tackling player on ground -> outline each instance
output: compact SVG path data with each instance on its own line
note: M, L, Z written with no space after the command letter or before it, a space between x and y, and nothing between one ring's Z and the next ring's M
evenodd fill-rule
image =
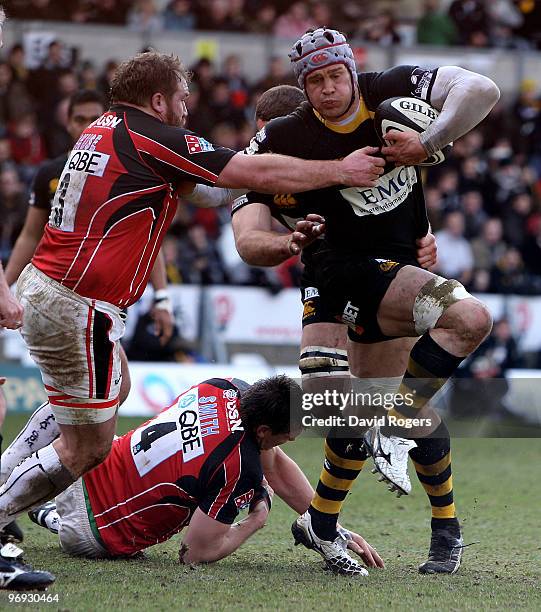
M412 393L412 379L427 378L428 382L419 390L412 415L422 408L453 372L462 359L480 343L492 325L488 311L455 281L447 281L418 268L414 242L429 231L418 169L401 164L414 165L468 131L486 115L498 99L498 89L489 79L453 66L430 70L412 66L401 66L382 73L357 74L351 49L340 32L323 28L306 33L294 46L290 54L299 83L309 101L291 116L271 122L254 140L252 152L272 151L331 159L359 146L380 144L372 122L373 111L382 100L399 95L418 96L442 111L438 120L422 135L392 132L388 136L394 145L383 149L389 163L374 189L330 189L290 195L284 200L290 216L296 208L319 214L325 218L326 240L314 255L315 288L329 313L349 326L348 356L352 374L365 378L366 390L385 391ZM442 422L428 438L419 438L410 452L419 478L430 499L432 510L432 539L429 558L419 569L424 573L457 571L460 561L462 543L453 501L449 435ZM341 432L330 432L326 444L326 461L312 506L294 525L295 538L318 550L325 557L336 535L336 521L343 501L366 459L366 449L354 439L339 437ZM397 438L377 434L368 440L377 462L385 452L400 458ZM378 362L367 358L372 351L366 347L383 341ZM355 573L355 564L345 563L334 568L341 573ZM251 194L243 203L266 201L264 196ZM422 336L407 359L413 340L396 338ZM335 357L312 350L306 357ZM339 355L334 365L345 369L346 364ZM400 380L408 365L406 377Z
M170 407L151 420L114 441L111 453L101 465L84 476L57 497L55 502L50 502L30 513L31 519L59 535L61 547L70 555L96 558L129 556L171 537L187 525L180 552L182 563L193 563L215 561L230 554L258 529L265 525L273 490L296 510L308 507L313 491L297 465L275 446L295 438L298 429L290 420L290 404L300 401L300 388L291 379L279 376L248 385L239 380L215 378L196 385L179 396ZM361 555L369 567L383 566L383 562L374 550L359 536L344 530L349 546ZM239 510L250 508L247 518L233 525Z

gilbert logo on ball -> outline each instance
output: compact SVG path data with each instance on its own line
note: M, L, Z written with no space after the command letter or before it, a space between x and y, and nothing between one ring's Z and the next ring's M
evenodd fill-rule
M428 103L422 100L411 97L394 97L386 100L379 105L375 112L374 119L376 130L382 142L386 143L386 135L390 130L423 132L438 118L439 112ZM450 151L452 144L445 147L420 164L420 166L430 166L442 163L446 158Z

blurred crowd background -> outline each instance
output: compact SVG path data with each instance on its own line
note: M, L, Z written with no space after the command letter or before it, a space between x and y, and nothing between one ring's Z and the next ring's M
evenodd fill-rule
M15 18L123 25L134 31L180 31L199 30L229 32L270 33L282 37L295 38L314 25L332 25L350 36L385 45L398 44L410 39L413 32L418 43L450 45L457 44L481 47L520 48L540 46L541 42L541 9L537 0L403 0L399 1L345 0L340 3L322 0L190 0L76 0L69 2L61 0L13 0L4 3L10 15Z
M438 273L461 280L471 292L541 295L541 100L536 75L524 79L514 99L503 99L482 125L455 143L448 163L425 172L426 196L432 227L438 241ZM77 0L69 3L59 0L15 0L3 3L9 18L121 25L138 32L205 30L271 34L293 40L311 26L331 25L362 41L383 45L429 44L535 50L541 47L541 1L529 0L435 0L392 2L345 1L340 3L319 1L193 0ZM57 39L50 43L40 66L29 70L21 42L2 50L0 58L0 258L5 264L24 222L32 180L40 164L69 150L71 143L65 128L69 96L81 88L98 90L107 99L110 82L120 58L112 58L102 66ZM263 286L274 292L297 286L301 271L300 259L294 257L275 269L249 268L235 256L228 210L195 209L184 202L163 245L170 284L226 284ZM254 133L254 107L260 93L279 83L295 84L286 57L273 57L264 78L254 83L244 75L242 55L230 55L217 61L202 58L189 68L193 71L188 127L217 144L237 149L245 147ZM505 325L496 330L504 343L513 339ZM515 355L515 349L509 345L505 355Z

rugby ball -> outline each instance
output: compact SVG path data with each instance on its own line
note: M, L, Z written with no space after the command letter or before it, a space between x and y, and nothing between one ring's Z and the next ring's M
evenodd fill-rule
M393 129L401 131L414 131L420 133L427 129L439 115L438 111L425 101L411 97L395 97L383 101L376 109L374 119L376 130L384 145L387 132ZM442 163L449 154L453 143L451 143L421 163L420 166L433 166Z

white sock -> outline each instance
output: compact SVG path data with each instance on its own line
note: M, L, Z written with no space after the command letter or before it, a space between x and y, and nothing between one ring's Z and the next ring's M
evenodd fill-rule
M34 453L16 466L5 483L0 489L0 530L22 513L30 510L44 503L64 490L76 480L70 472L61 462L52 444L45 447Z
M2 454L0 460L0 484L3 484L16 466L23 460L28 457L34 452L48 445L59 436L60 432L51 408L49 402L45 402L32 414L22 431Z

